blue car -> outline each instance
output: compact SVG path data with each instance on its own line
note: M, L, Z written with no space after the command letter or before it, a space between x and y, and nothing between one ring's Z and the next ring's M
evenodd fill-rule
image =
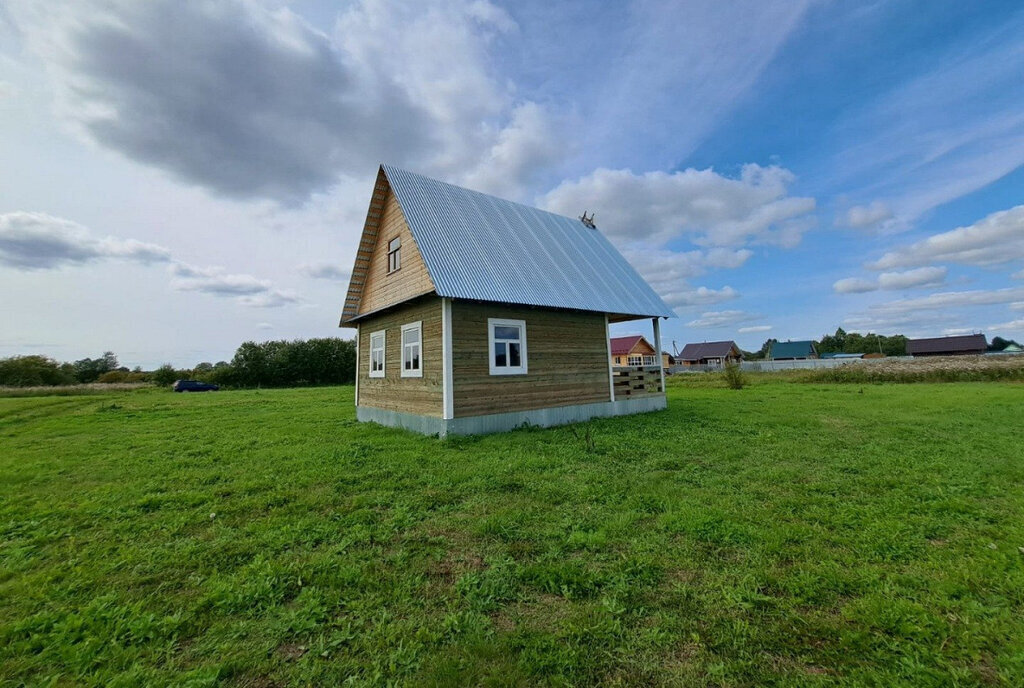
M191 392L214 391L218 391L220 386L193 380L178 380L173 383L173 392Z

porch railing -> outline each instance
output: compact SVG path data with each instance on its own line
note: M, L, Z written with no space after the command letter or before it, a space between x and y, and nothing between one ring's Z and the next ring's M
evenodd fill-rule
M659 394L663 392L661 384L661 366L634 366L612 367L613 385L616 400L632 398L654 394Z

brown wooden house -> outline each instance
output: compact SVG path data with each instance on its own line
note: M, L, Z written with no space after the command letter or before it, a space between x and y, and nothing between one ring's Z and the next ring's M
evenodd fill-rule
M673 317L672 311L596 228L583 222L437 181L385 165L379 169L349 286L340 325L357 328L356 418L438 435L494 432L525 425L547 426L605 416L656 410L666 407L663 380L615 380L607 331L609 323L651 318L656 348L660 348L659 318Z
M653 366L657 364L656 350L643 335L629 335L631 336L614 337L610 338L610 351L613 366Z
M721 367L728 363L739 363L742 359L742 352L733 340L713 342L687 343L677 357L683 366L716 366Z

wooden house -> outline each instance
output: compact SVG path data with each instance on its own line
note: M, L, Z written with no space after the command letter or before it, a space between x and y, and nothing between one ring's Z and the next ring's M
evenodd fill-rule
M610 338L610 354L613 366L621 367L626 366L653 366L657 364L656 350L643 335L629 335L631 336L614 337Z
M728 363L739 363L742 359L742 352L734 342L730 341L687 343L677 357L683 366L716 366L721 367Z
M611 363L608 323L650 318L656 349L660 349L660 318L674 317L669 307L592 224L479 193L384 165L379 169L352 272L340 325L357 329L357 369L355 399L358 419L439 435L496 432L524 425L548 426L596 417L659 410L666 406L663 377L655 381L649 371L618 379Z

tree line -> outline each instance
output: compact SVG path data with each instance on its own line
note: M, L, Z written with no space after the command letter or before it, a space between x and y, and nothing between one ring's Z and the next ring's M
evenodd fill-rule
M861 353L865 354L880 353L886 356L906 356L906 343L908 338L901 334L888 336L871 333L862 335L856 332L847 332L840 327L831 335L826 334L814 342L819 355L826 353ZM768 358L772 344L779 340L769 337L757 352L743 352L745 360L764 360ZM995 336L987 346L988 351L1001 351L1009 345L1021 346L1013 340Z
M97 359L87 358L72 362L63 362L41 355L16 356L0 359L0 386L53 386L95 383L149 383L164 387L179 379L194 379L229 387L282 387L353 384L355 376L356 362L355 341L338 338L315 338L309 340L245 342L236 351L231 361L201 362L190 369L179 369L168 363L152 371L120 366L115 353L107 352Z

